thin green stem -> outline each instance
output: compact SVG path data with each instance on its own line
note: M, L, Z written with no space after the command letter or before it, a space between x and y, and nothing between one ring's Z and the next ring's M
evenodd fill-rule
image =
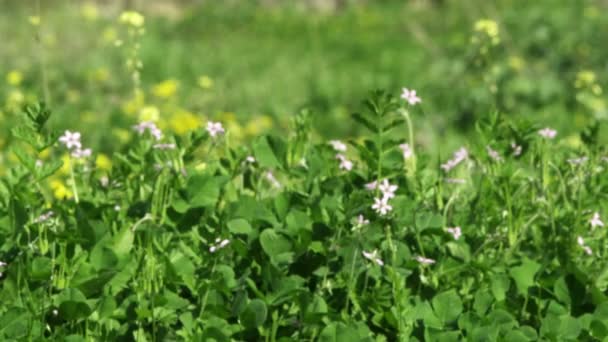
M72 158L68 155L68 160L70 172L71 182L72 189L74 194L74 198L76 203L79 203L79 199L78 192L76 184L74 172L73 167L73 162Z

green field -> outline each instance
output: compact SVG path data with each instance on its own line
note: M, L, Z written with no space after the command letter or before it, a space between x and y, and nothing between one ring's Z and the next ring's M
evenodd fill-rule
M0 340L103 341L602 341L608 340L608 274L606 228L602 220L608 216L607 79L608 5L603 1L310 0L132 1L0 0L0 236Z

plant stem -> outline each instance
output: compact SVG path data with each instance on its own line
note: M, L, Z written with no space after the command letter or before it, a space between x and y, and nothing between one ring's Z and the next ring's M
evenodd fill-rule
M79 198L76 184L73 167L72 159L68 154L68 160L70 172L71 182L72 189L74 193L74 198L76 203L79 203Z

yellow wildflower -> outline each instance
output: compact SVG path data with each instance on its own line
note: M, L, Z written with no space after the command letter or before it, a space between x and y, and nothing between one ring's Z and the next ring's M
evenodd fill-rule
M255 136L260 134L268 130L273 127L273 120L270 116L266 115L262 115L254 118L248 122L245 128L245 131L248 136Z
M19 86L23 80L23 76L21 72L16 70L12 70L14 71L11 71L7 74L6 79L7 83L12 86Z
M511 56L509 59L509 65L513 70L517 71L521 71L525 65L525 62L521 57L517 56Z
M46 148L38 154L38 158L42 160L44 160L48 158L50 154L51 150L50 148Z
M105 82L109 79L110 75L108 69L103 67L102 67L95 69L90 75L91 79L98 82L103 83Z
M493 20L486 19L482 19L475 22L474 26L474 30L479 33L487 35L490 39L492 45L496 45L500 42L499 33L499 28L497 22Z
M118 139L120 143L125 143L129 140L130 136L130 131L124 129L118 128L113 128L111 132L113 136L114 136Z
M172 97L176 92L178 87L178 83L177 81L173 79L169 79L164 81L157 84L152 88L152 92L156 97L164 99Z
M226 123L226 130L229 132L230 136L238 140L242 139L244 134L243 130L241 126L238 122L234 121Z
M200 87L204 89L208 89L212 88L214 83L212 79L209 77L205 75L198 78L198 82L197 82L199 86Z
M575 83L575 87L578 88L583 88L591 86L596 83L596 75L593 71L589 70L582 70L577 73Z
M118 35L116 29L113 27L107 27L102 33L102 41L107 44L113 44L116 42Z
M61 181L57 179L55 179L50 181L50 186L53 191L54 196L58 199L60 199L71 198L73 195L72 191Z
M124 24L132 26L138 28L138 27L142 27L144 24L145 19L143 15L135 11L123 11L119 17L119 21Z
M28 16L28 21L29 21L31 25L35 26L39 26L41 22L41 18L38 16L30 16L29 18Z
M81 7L81 14L85 19L90 21L94 21L98 18L99 14L98 8L95 4L91 2L86 2L88 3L84 3Z
M122 105L122 109L125 113L129 115L133 115L139 111L143 106L145 102L145 100L143 92L139 91L137 91L134 97L129 100Z
M106 171L110 171L112 167L112 164L111 159L105 154L101 153L97 155L96 159L95 164L98 169Z
M24 101L25 100L25 96L24 95L21 91L17 90L11 90L8 94L6 102L7 102L7 107L8 107L12 109L18 109Z
M158 108L154 106L145 106L140 110L139 115L139 121L150 121L157 122L160 118L160 112Z
M172 131L180 135L192 130L197 129L200 125L200 120L197 116L190 112L183 110L179 110L174 113L169 120L169 125Z
M70 164L71 160L68 154L66 153L61 156L62 165L60 169L59 170L60 173L64 175L69 175L70 173Z

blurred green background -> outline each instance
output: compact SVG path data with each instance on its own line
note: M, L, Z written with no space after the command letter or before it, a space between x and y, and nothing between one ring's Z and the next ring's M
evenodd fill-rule
M178 1L160 0L132 1L0 0L0 108L1 150L10 144L9 130L18 119L19 108L25 103L46 98L54 112L51 127L82 130L84 143L109 154L129 139L131 125L142 119L155 119L163 129L182 134L203 124L207 119L222 120L235 137L245 140L268 130L285 130L291 116L303 108L313 109L318 139L351 137L358 129L348 114L361 108L361 102L372 89L382 88L398 94L403 86L416 89L424 101L415 111L418 143L432 151L464 142L474 126L474 120L496 110L509 115L527 117L553 127L566 137L607 116L606 96L602 91L608 69L608 50L603 47L608 40L608 5L605 1L505 0L366 1L326 0L273 1L267 0ZM146 16L142 31L118 20L124 10L135 10ZM138 60L142 61L140 95L135 99L130 64ZM136 55L130 55L135 45L141 46ZM568 138L576 145L576 135Z

